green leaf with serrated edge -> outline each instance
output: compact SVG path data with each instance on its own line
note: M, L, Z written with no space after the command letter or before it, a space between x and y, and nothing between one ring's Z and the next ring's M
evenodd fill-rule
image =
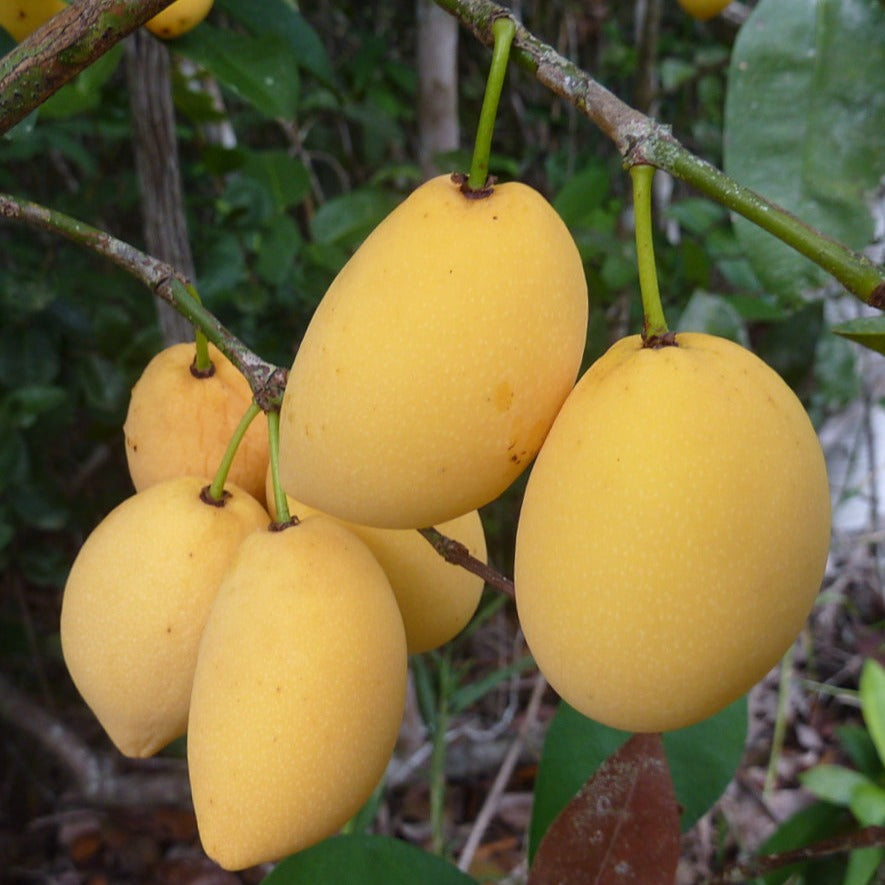
M424 851L415 845L389 837L376 835L356 834L332 837L284 860L263 880L263 885L351 885L415 885L420 882L435 885L476 885L476 880L439 856Z
M861 704L864 720L881 760L885 765L885 668L874 659L870 658L865 663L862 670L859 684Z
M837 805L848 807L851 803L854 792L859 787L870 783L869 779L859 772L839 765L829 764L823 764L810 769L800 774L798 778L805 788L819 798Z
M885 137L885 9L879 0L761 0L743 25L734 45L728 77L724 133L724 167L729 176L789 209L806 222L846 245L860 249L871 240L873 224L867 201L883 172ZM796 297L825 279L818 267L751 222L737 218L735 228L763 285L779 294Z
M848 321L831 327L832 332L877 352L885 354L885 316L873 316Z
M293 118L298 111L299 79L297 63L287 42L277 34L254 36L215 27L205 22L175 41L175 50L207 70L225 87L269 119Z
M333 67L321 39L313 28L296 9L296 4L288 0L218 0L218 6L255 34L276 34L285 39L298 63L327 85L334 85L335 77Z
M680 823L683 831L691 827L722 793L736 771L743 753L747 726L747 698L741 698L716 715L693 726L664 734L663 739L677 800L683 809ZM529 855L530 861L546 829L604 760L618 749L630 737L629 733L602 725L582 715L562 701L548 729L538 770L529 836Z

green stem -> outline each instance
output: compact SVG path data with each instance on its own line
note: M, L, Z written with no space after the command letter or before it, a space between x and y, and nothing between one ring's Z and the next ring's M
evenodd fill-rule
M793 663L796 645L792 645L781 661L775 719L771 745L771 751L765 777L762 795L769 796L776 785L778 766L782 753L785 740L787 720L787 708L789 689L793 674Z
M274 510L276 523L284 523L289 522L291 518L285 491L282 486L279 475L279 411L273 410L266 413L268 425L269 451L269 456L273 490Z
M209 496L215 501L222 501L224 493L224 488L232 463L242 439L253 419L262 411L260 406L253 401L247 409L232 435L209 489Z
M204 308L175 268L98 229L66 214L27 200L0 193L0 217L23 222L32 227L62 236L108 260L128 273L174 307L219 348L247 379L253 392L267 409L280 406L284 385L284 371L260 358Z
M205 333L199 327L195 327L195 344L196 352L195 356L194 367L198 373L205 373L211 370L212 364L208 348L208 340ZM198 304L203 304L195 286L191 283L186 283L185 287L190 295Z
M643 146L642 155L645 160L687 182L701 192L767 231L812 261L832 276L850 292L869 304L880 309L885 308L885 276L882 269L869 259L819 232L777 204L739 184L712 165L694 155L673 139L656 139Z
M494 45L490 67L474 145L474 150L467 185L469 189L476 191L485 187L488 178L491 144L499 103L507 68L511 46L516 29L514 22L507 16L495 20L492 26Z
M541 84L581 112L611 141L628 165L649 164L682 179L712 199L765 229L819 265L862 301L885 310L885 272L866 257L825 236L802 222L782 207L758 195L691 153L674 138L669 128L626 104L581 69L531 33L523 25L517 25L512 56L514 63L531 73ZM490 25L498 16L510 14L504 7L489 0L434 0L438 5L451 13L485 45L491 44Z
M638 165L630 167L630 173L633 184L633 197L635 237L640 288L644 318L642 336L647 345L657 344L667 335L668 329L662 305L656 270L653 236L652 209L652 183L656 168L646 165Z
M451 679L451 664L448 651L439 657L438 700L434 726L432 750L430 761L430 804L431 850L436 854L442 856L445 848L445 793L446 786L445 771L446 739L449 717L449 698Z

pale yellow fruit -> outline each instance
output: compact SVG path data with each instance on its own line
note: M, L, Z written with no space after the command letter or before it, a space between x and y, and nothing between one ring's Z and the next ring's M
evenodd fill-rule
M339 524L321 515L284 530L256 532L244 541L220 589L202 638L194 682L188 733L188 764L198 827L205 852L223 867L233 870L276 859L306 847L336 832L366 802L383 775L395 744L404 707L407 666L406 643L401 619L386 575L362 542Z
M181 477L159 483L119 504L90 534L75 559L64 589L60 627L63 655L74 684L120 751L132 757L148 757L185 732L192 681L200 635L219 584L241 540L252 531L269 523L269 516L254 498L232 485L222 507L206 503L200 495L208 480L194 477Z
M416 529L379 529L341 521L343 525L359 537L367 546L385 571L395 595L404 623L409 654L417 654L437 648L455 637L469 622L478 607L484 583L481 578L461 567L447 562ZM442 534L463 544L471 555L485 563L487 554L485 535L481 519L476 510L436 527ZM286 495L289 513L302 519L320 512ZM266 489L267 501L273 502L273 492L270 483Z
M191 372L195 351L192 342L169 346L152 358L133 388L124 427L125 449L130 475L136 490L140 491L159 481L180 475L214 476L234 431L252 401L252 392L246 379L226 357L211 344L208 351L215 371L209 377L197 377ZM265 476L269 460L267 422L260 414L250 425L238 449L228 479L262 502Z
M282 405L280 452L282 485L297 499L350 522L386 528L414 528L435 525L485 505L509 486L533 458L579 370L586 335L587 289L580 256L569 232L553 208L536 191L519 183L500 184L486 199L468 199L449 176L436 177L418 188L372 232L334 281L317 308L294 361Z
M732 0L678 0L680 6L693 17L702 21L710 19L722 12L729 4Z
M180 36L191 30L199 24L208 16L213 4L213 0L176 0L161 12L146 22L145 27L158 37L165 39L172 39Z
M0 0L0 26L10 34L16 42L22 41L40 26L67 6L60 0Z
M681 728L708 717L743 694L779 661L800 631L818 593L829 549L830 499L824 459L816 434L799 400L776 373L747 349L711 335L679 333L678 346L645 349L637 335L620 341L589 369L566 401L538 457L528 483L518 525L515 560L517 612L531 653L555 690L579 712L608 725L637 733Z

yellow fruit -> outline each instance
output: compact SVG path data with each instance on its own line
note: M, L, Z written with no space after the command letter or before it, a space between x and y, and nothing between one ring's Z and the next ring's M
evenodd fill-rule
M188 732L188 765L199 832L204 849L221 866L233 870L276 859L310 845L337 831L366 801L382 777L394 747L404 709L407 663L403 626L389 583L371 553L354 535L330 519L316 515L289 529L253 533L242 545L218 593L201 642L194 683Z
M146 22L145 27L158 37L165 39L172 39L178 37L191 30L204 20L208 16L213 4L213 0L176 0L157 15Z
M67 4L57 0L0 0L0 26L8 32L16 42L20 42L60 11L66 8Z
M190 371L195 351L192 343L181 343L166 348L151 360L133 389L124 428L126 455L130 474L136 490L140 491L159 481L176 476L191 475L212 477L217 469L232 435L252 400L252 392L245 378L221 352L210 344L209 350L215 373L207 377L197 377ZM228 478L257 499L263 501L264 480L269 460L267 425L262 416L258 416L249 427L239 447Z
M566 401L538 457L527 486L517 532L515 570L517 611L530 651L553 687L573 708L605 724L637 733L677 729L708 717L743 694L778 662L800 631L819 589L828 553L831 508L825 463L816 434L799 400L776 373L752 353L731 342L706 334L678 334L678 346L645 349L638 335L619 341L587 371Z
M243 537L270 522L266 511L250 496L232 485L222 507L203 502L199 494L208 481L193 477L180 477L154 485L119 504L90 534L75 559L64 589L60 625L63 656L75 685L117 747L127 756L149 757L185 731L191 687L200 634L219 583Z
M383 568L394 592L404 624L409 654L422 653L438 647L452 639L467 625L477 609L484 584L482 579L461 567L447 562L416 530L378 529L341 521L343 525L363 541ZM476 510L435 527L443 534L464 544L472 556L485 562L487 551L482 521ZM286 495L290 513L302 519L320 512ZM273 500L272 486L268 485L266 495L269 502Z
M680 6L693 17L702 21L710 19L722 12L729 4L732 0L678 0Z
M280 463L283 485L296 499L355 524L402 529L435 525L478 508L498 496L530 463L576 377L584 349L587 315L587 291L581 260L569 232L552 207L534 190L517 182L500 185L486 199L468 199L449 176L439 176L422 185L374 230L338 275L317 308L293 364L281 411Z

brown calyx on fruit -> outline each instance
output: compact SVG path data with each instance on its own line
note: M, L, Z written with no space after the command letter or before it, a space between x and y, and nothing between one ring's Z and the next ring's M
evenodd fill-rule
M226 503L227 499L231 497L231 493L224 489L221 496L219 499L212 497L211 490L211 486L207 485L201 489L199 497L201 501L211 506L218 507L224 507Z
M642 344L643 348L659 349L663 347L678 346L675 331L668 331L662 334L647 335L643 329L642 338Z
M469 178L467 174L459 172L454 172L451 176L453 183L457 184L462 194L469 199L483 199L492 195L497 179L495 176L488 176L485 183L481 188L476 189L469 186L468 182Z
M298 526L301 521L297 516L293 515L287 520L282 522L278 521L271 522L268 527L268 530L272 532L280 532L292 527Z
M190 371L193 376L198 379L205 379L214 376L215 372L215 366L210 359L209 366L205 369L198 369L196 363L196 356L190 366Z

